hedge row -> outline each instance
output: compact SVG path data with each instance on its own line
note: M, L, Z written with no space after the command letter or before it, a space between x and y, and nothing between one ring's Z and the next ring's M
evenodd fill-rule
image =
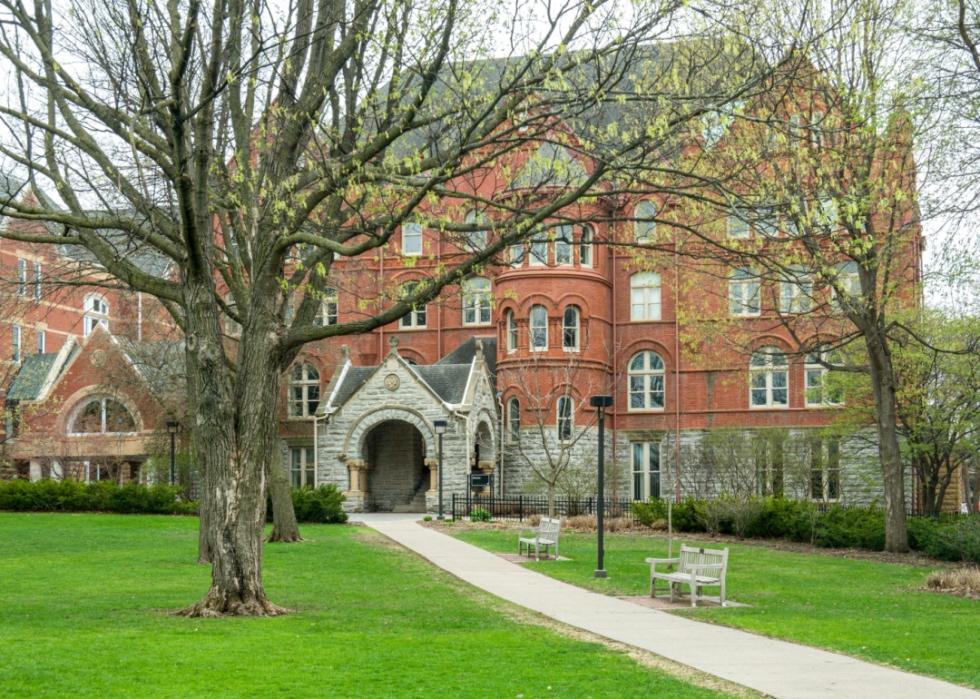
M835 505L822 512L812 502L777 498L744 498L722 497L714 500L700 500L689 498L672 506L672 525L676 531L732 534L747 538L781 538L831 548L859 548L883 551L885 543L884 511L876 506L843 508ZM980 562L980 516L971 515L939 518L913 518L909 520L909 546L941 560ZM667 501L656 499L643 503L634 503L632 507L635 518L647 527L667 519Z
M197 503L179 499L181 488L165 485L144 486L133 482L122 486L110 481L86 483L70 480L45 480L33 482L22 480L0 481L0 510L20 511L67 512L107 512L131 514L197 514Z
M105 512L131 514L183 514L192 515L197 513L197 502L180 499L181 488L164 485L145 486L134 482L121 486L111 481L86 483L70 480L45 480L33 482L25 480L0 481L0 511L69 512ZM345 496L333 485L325 485L315 489L293 489L293 502L298 521L305 523L343 523L348 518L341 508Z

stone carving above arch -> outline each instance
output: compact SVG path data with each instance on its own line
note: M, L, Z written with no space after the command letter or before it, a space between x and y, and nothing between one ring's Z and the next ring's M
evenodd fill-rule
M345 436L340 460L355 459L362 458L365 439L374 427L388 421L400 421L412 424L421 434L423 439L425 459L436 459L434 430L429 420L419 411L407 406L397 405L387 405L364 413L351 425Z

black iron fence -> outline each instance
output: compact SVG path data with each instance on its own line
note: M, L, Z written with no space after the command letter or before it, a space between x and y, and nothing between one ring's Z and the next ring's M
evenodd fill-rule
M510 497L499 497L491 495L473 495L466 493L453 493L450 499L451 516L453 520L469 517L475 509L481 509L489 512L492 520L509 519L522 521L533 515L548 516L549 510L547 497L522 495ZM554 512L556 516L567 517L583 515L596 515L597 499L593 497L579 498L555 497L554 502ZM604 510L606 518L627 518L632 522L631 499L612 499L606 498Z

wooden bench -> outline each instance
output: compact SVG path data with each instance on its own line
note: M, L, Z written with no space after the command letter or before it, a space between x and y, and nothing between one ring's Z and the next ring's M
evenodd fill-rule
M726 581L728 549L712 549L698 548L681 545L679 558L647 558L646 563L650 564L650 596L656 597L656 580L662 580L668 582L672 603L675 599L678 587L683 584L689 585L690 590L691 607L696 607L698 598L704 598L700 591L702 587L720 586L720 601L722 606L726 606ZM658 564L676 564L677 570L673 572L660 571L656 570Z
M540 552L543 547L547 555L549 548L553 548L555 557L557 560L560 529L560 520L542 517L538 526L530 530L522 530L519 534L519 555L521 555L526 547L528 557L532 546L534 547L536 560L540 560Z

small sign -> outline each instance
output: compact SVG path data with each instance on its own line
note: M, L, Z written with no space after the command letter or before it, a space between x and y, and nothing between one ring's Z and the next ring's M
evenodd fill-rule
M492 483L492 474L484 473L470 473L470 484L473 489L490 487Z

